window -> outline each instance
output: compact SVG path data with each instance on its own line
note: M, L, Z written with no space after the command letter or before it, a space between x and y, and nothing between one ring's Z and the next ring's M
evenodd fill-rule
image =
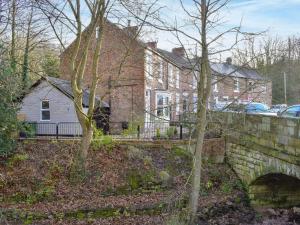
M248 86L248 90L251 92L254 92L254 85L253 81L249 81L248 84L249 88Z
M216 106L219 102L219 101L218 97L214 97L214 103Z
M198 82L199 72L195 71L192 73L192 79L193 77L192 81L192 85L191 85L193 89L196 89L198 84L197 85Z
M193 94L193 106L194 112L197 112L197 110L198 98L197 94Z
M157 116L159 117L170 118L170 113L169 98L169 94L165 93L157 93L156 98L156 106Z
M152 53L150 52L146 52L146 57L145 61L146 65L146 77L150 78L151 80L153 77L153 66L152 68L153 60Z
M41 121L50 121L50 107L49 100L43 100L41 103Z
M174 81L173 74L173 65L172 64L168 64L168 70L169 84L171 86L173 86Z
M163 81L163 75L164 71L163 66L163 61L161 58L159 65L159 79L158 80L161 84Z
M267 93L267 86L265 85L262 86L263 92L264 94Z
M184 112L188 111L188 100L185 96L183 99L183 110Z
M239 79L238 78L234 78L234 92L239 92L240 90Z
M180 111L180 96L177 92L176 94L176 114L178 115Z
M95 33L96 37L97 40L99 38L100 28L101 27L96 27Z
M213 78L212 80L213 90L214 92L218 92L218 82L217 78Z
M180 80L179 81L180 77L180 71L177 67L176 70L176 88L179 88L179 84Z

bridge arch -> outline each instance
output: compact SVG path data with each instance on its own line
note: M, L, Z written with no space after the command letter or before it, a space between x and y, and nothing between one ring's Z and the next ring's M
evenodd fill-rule
M252 205L256 206L279 207L288 207L293 206L300 205L300 179L296 177L288 175L281 173L269 173L258 177L249 184L249 196L251 200Z

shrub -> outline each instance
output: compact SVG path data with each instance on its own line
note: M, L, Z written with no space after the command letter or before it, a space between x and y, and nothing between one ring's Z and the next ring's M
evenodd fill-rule
M18 108L16 103L18 98L22 94L19 87L19 82L16 76L12 76L11 69L2 63L0 61L0 156L6 157L11 154L15 147L15 141L19 128L19 123L17 119L17 112Z
M176 127L172 126L168 128L166 132L166 136L170 139L171 138L173 138L178 135Z
M108 135L104 135L103 131L99 129L95 129L94 132L93 141L92 139L91 145L92 149L96 150L100 150L98 149L103 148L108 151L112 151L115 146L115 143L112 137Z
M157 128L156 133L156 138L158 138L158 140L161 136L160 130L161 129Z
M28 154L24 153L25 154L19 153L18 153L14 155L9 159L8 164L10 166L14 166L15 164L19 164L18 163L29 159L29 158Z
M143 151L138 148L137 148L133 146L128 146L127 155L128 158L131 159L142 159L144 154Z
M31 138L35 136L36 132L36 124L32 124L24 122L24 123L21 124L20 131L20 137L24 137Z
M228 182L224 182L223 184L222 182L221 189L222 192L227 194L232 192L232 184Z
M129 123L129 125L127 129L123 130L122 135L126 136L137 135L138 131L138 129L139 123L133 122L131 123Z

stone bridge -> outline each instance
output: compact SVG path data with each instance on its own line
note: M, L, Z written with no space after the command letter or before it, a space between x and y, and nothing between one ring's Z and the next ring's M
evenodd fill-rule
M227 160L248 189L250 198L253 205L265 206L286 207L300 205L300 119L289 119L259 115L248 115L236 113L213 113L214 120L219 121L226 136L226 158Z

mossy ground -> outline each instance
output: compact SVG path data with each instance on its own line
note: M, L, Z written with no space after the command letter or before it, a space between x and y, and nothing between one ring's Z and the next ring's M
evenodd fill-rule
M39 141L22 143L21 142L15 155L8 159L2 159L0 166L1 179L0 192L2 193L0 201L0 220L8 219L11 224L144 224L164 224L172 214L178 214L187 202L187 193L192 160L191 154L181 148L146 148L134 150L134 154L128 154L128 146L117 145L110 151L103 149L91 149L88 160L88 168L86 176L83 182L76 184L70 182L69 178L72 155L78 146L78 142ZM231 169L225 163L220 165L205 163L203 166L201 190L201 196L199 218L208 221L214 209L214 205L221 203L226 205L228 201L234 204L244 206L248 204L243 187Z

